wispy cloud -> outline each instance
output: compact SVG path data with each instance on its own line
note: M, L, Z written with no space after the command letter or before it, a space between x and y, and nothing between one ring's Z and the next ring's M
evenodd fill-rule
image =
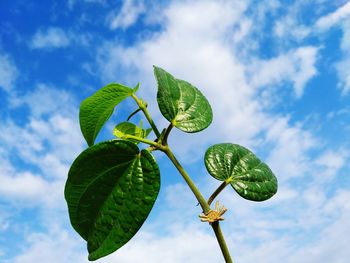
M335 63L335 67L337 71L339 80L338 86L342 92L343 95L347 95L350 91L350 75L349 71L350 63L350 27L350 2L347 2L336 10L335 11L320 18L316 21L315 28L320 31L326 31L336 26L341 28L343 32L341 43L342 59Z
M18 75L18 71L15 64L14 63L9 56L1 52L0 53L0 88L1 88L6 91L9 91L13 89L14 85Z
M50 27L46 29L45 30L41 29L36 32L33 37L30 43L30 47L34 49L45 49L49 50L57 48L63 48L69 46L71 41L67 33L63 29L55 27Z
M255 65L252 65L251 72L252 80L251 84L258 87L271 85L275 86L287 81L292 82L296 98L300 98L303 94L304 89L309 80L316 75L317 71L316 64L318 51L318 47L308 46L304 46L288 52L286 52L279 56L268 60L259 60L255 62Z
M344 166L346 164L346 160L349 158L349 154L347 150L338 150L336 151L329 151L325 152L320 156L316 159L316 164L321 166L322 168L321 172L319 173L318 177L323 179L322 180L318 179L323 182L323 180L327 182L334 178Z
M302 127L298 126L291 127L288 123L288 118L280 118L272 123L270 128L267 133L267 141L276 143L269 154L268 161L274 171L279 175L281 181L287 180L291 177L300 176L305 176L311 167L308 165L310 160L307 153L315 146L317 142L312 134L308 131L303 130Z
M341 42L341 49L343 54L342 59L338 62L337 62L335 66L338 73L338 78L339 76L340 81L338 85L341 90L343 95L347 95L350 91L350 70L349 72L350 64L350 16L349 14L349 19L347 20L342 24L343 34ZM350 3L349 6L350 8Z
M324 30L328 29L333 26L340 23L341 22L345 19L349 19L350 15L350 2L348 2L343 5L343 6L340 7L335 11L318 19L316 22L316 27L319 29Z
M64 115L71 114L73 106L75 102L73 98L71 93L61 89L55 88L50 85L42 83L38 83L35 88L25 94L25 96L14 94L16 95L11 96L9 101L12 108L20 107L24 105L29 107L30 113L35 117L41 117L46 115L55 113L59 112ZM62 107L63 104L66 107Z
M21 254L13 258L11 262L18 263L46 262L59 263L64 263L73 262L80 263L87 262L81 252L83 248L79 244L78 238L73 238L66 230L61 228L57 225L51 225L51 229L46 234L40 233L32 233L26 237L26 241L28 244L27 249Z
M125 29L131 26L135 23L136 23L139 17L145 10L144 2L142 1L128 0L124 0L122 6L120 10L114 11L109 15L109 19L108 20L110 29L116 29L118 28Z

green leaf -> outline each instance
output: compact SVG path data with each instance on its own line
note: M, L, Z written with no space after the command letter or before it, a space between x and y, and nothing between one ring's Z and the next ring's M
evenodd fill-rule
M164 117L176 127L182 131L191 133L198 132L208 127L212 121L213 116L211 107L208 101L198 89L185 81L174 78L173 76L164 70L158 67L154 67L154 73L158 83L158 88L157 99L160 110Z
M130 139L127 138L127 135L130 135L135 136L141 138L146 138L152 130L151 128L147 129L143 129L138 126L135 125L135 124L128 122L123 122L119 124L114 128L113 134L117 137L122 139L126 139L136 143L140 143L136 140Z
M133 89L120 84L112 83L102 88L95 93L91 96L84 100L81 104L79 117L81 130L85 139L89 146L93 145L96 138L99 132L105 123L109 118L112 114L115 107L122 101L133 94Z
M158 166L153 156L146 150L139 151L138 147L133 143L120 140L114 140L97 144L83 151L76 159L70 168L65 188L65 196L68 206L71 223L75 230L86 240L89 253L89 260L95 260L111 253L118 249L130 240L136 233L145 221L153 206L160 188L160 175Z
M246 199L254 201L263 201L272 197L277 191L277 179L267 165L259 160L251 151L237 144L225 143L213 145L207 149L205 156L205 164L208 171L213 177L221 181L228 180L233 188L234 188L239 195Z

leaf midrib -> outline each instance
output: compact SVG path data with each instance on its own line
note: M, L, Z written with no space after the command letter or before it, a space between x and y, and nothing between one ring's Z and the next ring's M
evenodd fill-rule
M87 189L88 189L95 183L97 179L102 177L107 173L121 166L127 165L130 163L135 161L136 159L136 158L122 164L119 164L112 167L99 174L93 180L87 184L83 191L82 191L77 203L78 204L76 212L76 220L78 217L79 205L82 197L87 193ZM94 219L89 221L94 221L99 213L100 213L100 209L103 207L101 206ZM90 233L91 229L89 229L87 236L87 239ZM122 175L118 177L118 181L120 177L124 175L124 172ZM110 194L107 195L107 196L108 197ZM118 182L117 180L116 184ZM113 191L113 188L112 189Z
M104 242L105 242L109 235L110 234L108 234L104 236L103 240L98 248L96 249L92 252L90 252L90 254L96 251L101 247L103 247ZM138 159L139 158L136 158L131 161L129 161L133 163L129 166L127 167L129 168L133 171L135 163ZM96 218L95 216L94 221L98 216L100 213L103 206L102 204L98 212L96 214ZM108 199L113 191L114 188L113 187L111 193L107 194L106 200ZM88 236L89 236L92 229L90 229L89 232ZM121 177L126 173L122 173L124 174L119 177Z

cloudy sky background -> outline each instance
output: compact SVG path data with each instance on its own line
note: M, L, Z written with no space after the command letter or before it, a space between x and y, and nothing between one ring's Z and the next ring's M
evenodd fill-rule
M279 181L279 192L271 199L260 204L241 199L232 189L226 188L219 200L229 209L221 225L234 261L243 263L262 262L270 263L289 262L328 262L341 263L350 258L349 242L350 238L350 138L350 2L344 0L242 1L114 1L100 0L36 1L14 0L0 3L0 262L30 263L35 262L87 262L86 244L70 227L63 189L70 164L85 147L78 123L79 102L109 82L119 82L133 87L141 81L139 96L148 101L150 110L160 128L168 124L160 114L155 100L156 88L151 65L157 65L198 87L207 97L213 107L214 121L209 128L199 134L187 134L174 130L169 143L206 197L220 184L206 173L203 163L203 155L208 146L221 142L239 143L253 150L271 166ZM167 159L156 153L162 172L162 190L148 220L137 235L127 245L99 262L135 263L174 262L224 262L211 228L198 220L200 208L185 184ZM132 101L126 101L107 124L98 140L112 138L112 127L136 108Z

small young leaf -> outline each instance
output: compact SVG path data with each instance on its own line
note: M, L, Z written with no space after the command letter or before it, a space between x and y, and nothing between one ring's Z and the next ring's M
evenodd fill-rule
M140 83L139 83L133 88L133 92L134 94L139 90L140 84Z
M191 133L198 132L208 127L212 121L213 116L210 104L200 91L189 83L185 81L174 78L173 76L164 70L158 67L154 67L154 73L158 83L157 99L160 110L164 117L176 127L182 131Z
M153 206L160 188L160 175L158 166L153 156L146 150L139 151L138 147L133 143L126 141L114 140L97 144L85 150L79 155L70 168L65 188L65 196L68 206L69 214L72 226L88 242L89 260L95 260L111 253L118 249L130 240L136 233L145 221Z
M126 139L136 143L138 143L138 141L131 139L126 138L127 135L131 135L136 136L142 138L146 138L148 135L152 130L151 128L149 129L143 129L138 126L135 125L135 124L128 122L123 122L119 124L114 128L113 134L117 137L122 139Z
M246 199L254 201L263 201L272 197L277 191L277 179L267 165L259 160L251 151L237 144L225 143L213 145L207 149L205 156L205 164L208 171L213 177L221 181L230 180L231 185L239 195Z
M96 138L99 132L105 123L109 118L113 112L114 108L122 101L133 94L133 89L120 84L112 83L102 88L91 96L84 100L81 104L79 117L81 130L85 139L89 146L93 145Z

